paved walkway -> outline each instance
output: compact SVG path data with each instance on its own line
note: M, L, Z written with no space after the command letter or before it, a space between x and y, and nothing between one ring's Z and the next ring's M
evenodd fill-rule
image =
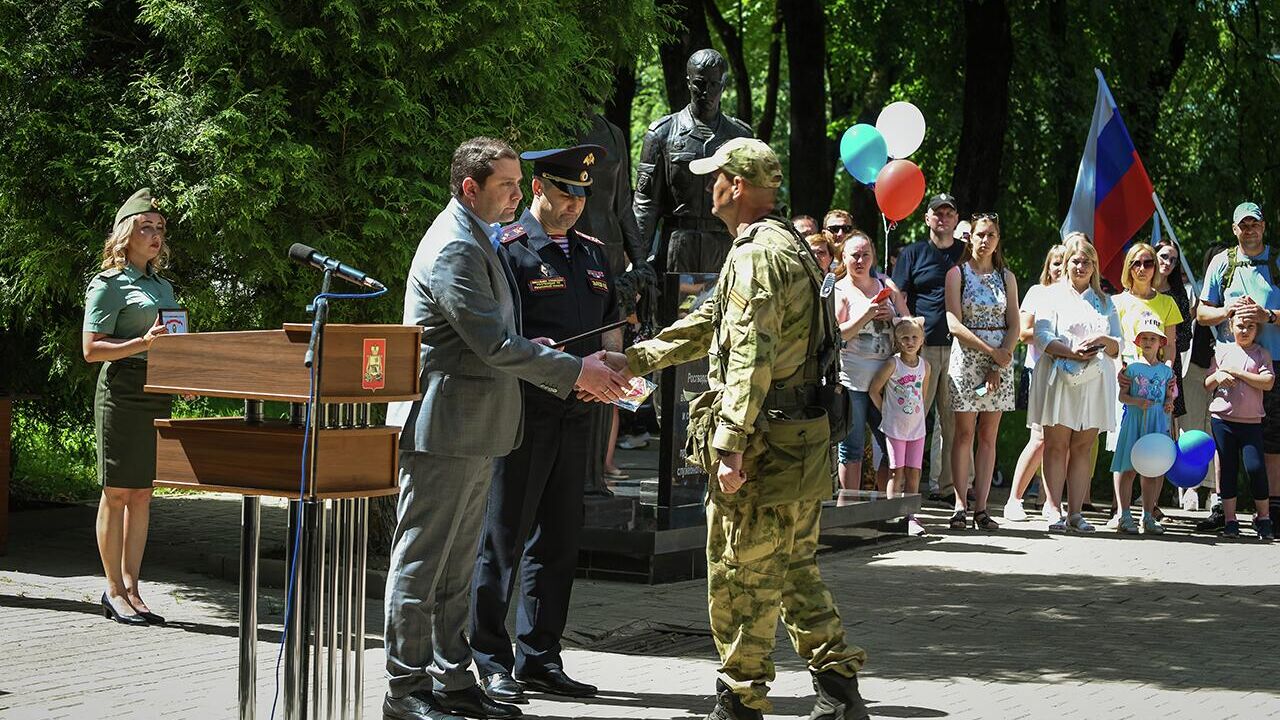
M998 535L942 531L923 539L868 543L832 536L820 566L839 599L848 633L871 652L862 684L875 718L1264 718L1280 716L1280 662L1265 641L1280 632L1280 545L1221 541L1177 531L1164 538L1048 536L1042 523L1009 523ZM214 554L235 558L239 504L233 497L157 498L146 572L148 602L173 621L165 628L127 628L103 620L97 602L102 589L93 541L93 507L16 512L10 554L0 560L0 718L235 718L236 690L236 585L203 573ZM704 717L711 704L715 662L706 627L704 585L699 581L653 587L581 581L575 591L570 634L582 647L567 652L567 666L577 677L601 685L602 697L585 703L536 699L525 712L540 718L652 718L665 720ZM806 717L811 705L809 678L780 633L774 717ZM259 718L269 717L281 612L280 591L262 591L259 655ZM381 609L375 600L369 610L365 717L378 718L382 692ZM619 654L590 649L625 637L644 623L677 631L670 654ZM265 545L282 533L283 513L278 504L264 508ZM945 513L935 511L931 526L940 528Z

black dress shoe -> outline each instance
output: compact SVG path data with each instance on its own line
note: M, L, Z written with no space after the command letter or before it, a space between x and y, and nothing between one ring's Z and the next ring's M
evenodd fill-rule
M101 598L101 604L103 608L103 613L105 618L111 619L119 623L134 626L142 626L150 624L145 618L138 614L133 614L123 615L116 611L109 601L105 592L104 592Z
M598 691L597 687L571 679L561 668L552 668L544 672L528 675L522 674L516 678L525 688L548 694L578 698L595 697Z
M148 622L148 624L160 626L164 626L166 623L165 617L149 611L139 611L138 615Z
M514 705L502 703L490 699L480 687L474 685L466 688L452 691L441 691L437 690L432 692L432 704L437 708L454 714L472 718L499 720L522 717L522 711Z
M383 711L383 720L463 720L456 715L450 714L434 706L431 691L418 691L401 698L394 697L389 694L384 696Z
M519 704L527 704L528 700L524 695L522 686L513 679L510 673L504 672L499 672L484 677L481 681L481 686L484 692L492 699L496 701Z

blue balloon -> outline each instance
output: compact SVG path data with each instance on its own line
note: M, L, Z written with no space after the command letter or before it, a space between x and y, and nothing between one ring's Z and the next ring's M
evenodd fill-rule
M1187 462L1184 458L1180 457L1165 475L1171 484L1180 488L1190 488L1195 487L1205 480L1210 464L1197 465Z
M888 161L887 145L883 135L872 125L859 123L849 128L843 135L840 142L840 158L847 172L860 182L870 185L874 183L878 174Z
M1200 430L1191 430L1181 434L1177 441L1178 449L1178 460L1176 464L1188 463L1194 467L1202 466L1207 467L1214 457L1215 449L1215 444L1211 436Z

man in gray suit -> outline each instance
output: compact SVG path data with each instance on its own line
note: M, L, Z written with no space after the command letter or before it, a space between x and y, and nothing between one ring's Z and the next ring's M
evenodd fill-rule
M404 322L423 326L421 361L423 399L391 406L387 423L403 426L400 442L400 495L387 583L385 643L389 689L383 705L384 717L404 720L519 717L520 708L488 699L470 671L471 651L463 632L469 617L469 593L494 457L505 456L518 445L523 430L520 379L564 399L575 389L607 401L621 396L626 381L594 355L582 359L551 349L551 340L533 341L521 337L519 300L512 273L495 249L499 223L513 221L521 196L519 159L507 143L489 138L473 138L456 149L451 166L451 200L424 235L413 260L406 288Z

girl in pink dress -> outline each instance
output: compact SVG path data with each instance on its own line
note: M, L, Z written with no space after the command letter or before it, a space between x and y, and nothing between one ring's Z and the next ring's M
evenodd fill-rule
M928 363L919 354L924 341L924 319L919 316L894 320L893 336L898 352L884 363L873 378L869 391L870 397L882 414L881 428L885 436L892 477L888 486L888 497L918 492L923 458L925 431L923 392L930 371ZM915 536L924 535L926 530L914 515L907 515L908 534Z

